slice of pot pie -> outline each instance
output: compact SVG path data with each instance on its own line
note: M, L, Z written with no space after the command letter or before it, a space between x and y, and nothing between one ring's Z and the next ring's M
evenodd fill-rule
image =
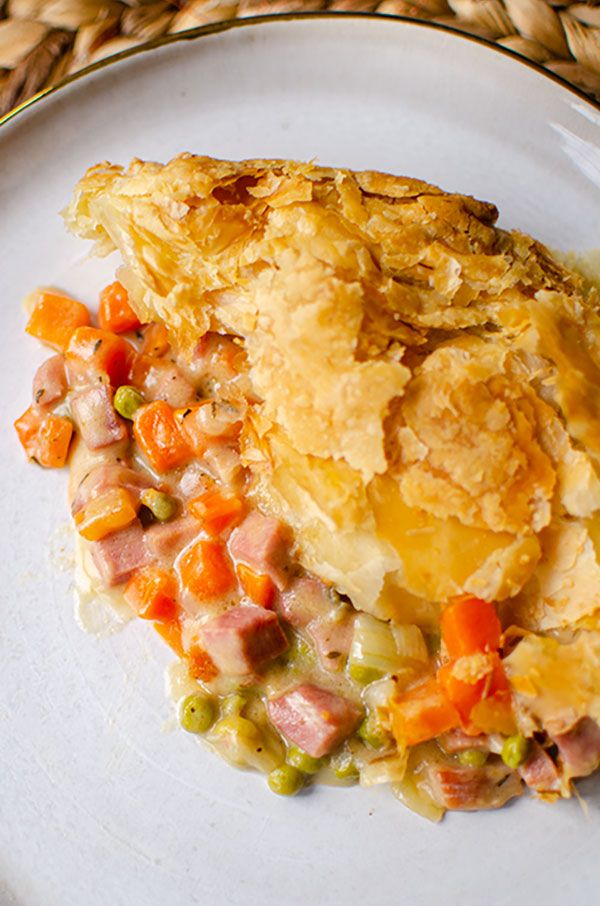
M81 567L94 588L123 596L127 607L153 624L180 656L170 678L182 723L235 763L264 770L274 791L293 794L311 777L345 784L390 782L400 799L424 814L499 806L528 787L543 799L571 795L572 778L592 773L600 761L600 480L600 324L598 292L529 236L496 228L495 206L403 177L274 160L233 163L184 154L165 165L134 160L128 169L101 163L83 176L65 213L67 226L103 254L118 250L124 265L101 295L97 329L80 303L53 291L38 291L27 330L58 350L36 376L34 404L16 424L27 451L43 465L61 465L69 453L73 423L72 503Z

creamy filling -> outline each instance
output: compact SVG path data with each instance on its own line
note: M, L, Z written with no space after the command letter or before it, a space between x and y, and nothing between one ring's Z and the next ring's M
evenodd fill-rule
M179 722L230 763L274 775L283 767L298 767L302 780L340 785L390 783L399 800L434 821L448 808L465 809L496 807L521 792L521 774L505 763L502 736L470 729L471 737L441 725L433 740L399 746L393 702L432 678L447 660L436 633L439 608L421 609L421 624L387 620L359 611L348 597L301 565L290 527L260 511L239 451L240 427L254 403L241 350L234 338L211 334L203 338L193 360L180 361L168 348L153 358L139 354L145 335L130 337L135 356L125 389L136 388L141 411L162 400L189 447L187 454L166 466L144 444L137 414L130 420L116 418L117 397L107 393L113 405L102 421L82 421L81 397L104 383L93 367L69 373L68 391L46 411L73 418L79 430L71 448L69 494L76 524L75 561L76 618L84 630L103 635L115 632L136 614L150 620L179 656L167 670L167 693ZM86 539L91 511L122 489L135 505L134 521ZM525 781L546 799L571 793L552 760L538 743L537 773ZM151 570L170 583L167 605L152 615L141 610L138 584ZM455 664L458 679L475 684L491 670L489 655ZM204 544L220 559L227 582L204 588ZM190 702L196 700L211 713L200 729Z

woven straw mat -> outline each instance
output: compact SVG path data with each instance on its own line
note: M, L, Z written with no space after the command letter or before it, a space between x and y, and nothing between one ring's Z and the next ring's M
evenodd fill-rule
M13 108L37 92L91 63L159 37L210 23L261 14L312 11L376 12L383 15L390 14L447 24L499 44L533 60L576 85L593 97L600 98L600 0L573 2L550 0L384 0L375 3L368 0L203 0L0 0L0 114Z

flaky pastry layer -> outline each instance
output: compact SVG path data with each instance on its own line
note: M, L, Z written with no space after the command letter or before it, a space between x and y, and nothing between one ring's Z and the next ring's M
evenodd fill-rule
M65 217L70 228L106 253L118 248L124 263L120 275L142 320L161 320L185 354L208 329L235 335L245 347L255 400L243 429L243 456L253 476L253 494L265 508L293 526L302 563L352 597L355 606L398 620L435 621L439 603L462 590L495 600L506 600L520 626L538 631L597 627L600 608L599 526L600 488L596 468L600 451L600 323L597 293L530 236L497 229L495 207L412 179L373 172L352 172L287 161L228 162L184 154L165 165L134 160L128 169L102 163L89 170L77 187Z

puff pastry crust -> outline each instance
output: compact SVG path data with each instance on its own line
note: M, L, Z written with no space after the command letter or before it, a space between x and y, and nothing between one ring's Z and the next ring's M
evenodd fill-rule
M127 169L103 163L90 169L79 183L65 215L69 227L104 254L118 248L124 263L120 275L142 320L161 320L185 354L208 329L235 335L244 346L256 401L244 425L243 447L258 502L293 526L302 563L352 597L355 606L398 620L435 621L439 603L462 590L507 603L519 625L537 631L598 627L600 612L600 568L597 557L600 499L600 323L597 291L531 237L497 228L495 206L409 178L277 160L234 163L184 154L165 165L134 160Z

